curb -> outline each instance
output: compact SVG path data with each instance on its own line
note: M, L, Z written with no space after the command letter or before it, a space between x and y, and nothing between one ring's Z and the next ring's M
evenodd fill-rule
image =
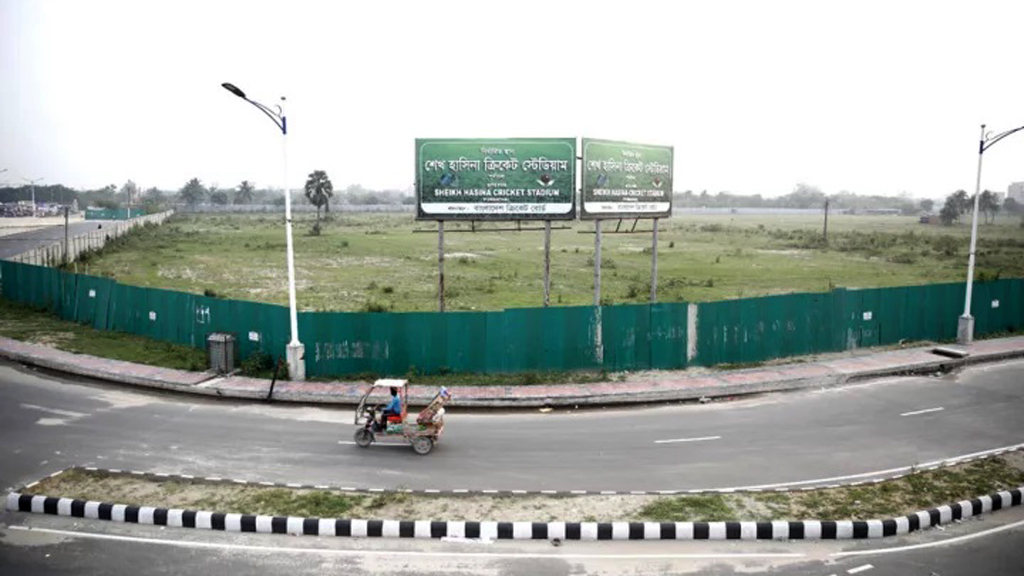
M479 408L520 408L608 406L682 401L818 388L837 387L852 382L885 377L930 374L950 371L966 366L1024 357L1024 347L1016 350L985 352L962 358L950 358L936 355L936 359L897 366L864 369L856 372L844 372L821 366L832 373L809 376L780 375L780 379L746 383L728 382L722 378L758 373L761 369L715 373L693 378L693 384L680 386L664 385L654 381L648 384L637 383L637 390L615 391L602 391L601 387L623 385L610 382L579 385L589 393L574 395L550 394L551 389L562 385L540 385L536 394L518 396L506 395L510 390L521 391L519 387L494 386L494 396L476 398L454 394L449 406ZM213 397L252 400L265 400L271 384L256 388L233 385L250 379L234 376L223 377L208 373L183 373L192 375L191 381L171 382L159 377L163 371L176 373L180 371L150 367L153 376L134 375L107 371L56 359L40 357L30 353L0 348L0 356L24 364L103 381ZM316 392L291 389L297 383L279 382L273 401L309 404L356 405L361 394L347 394L336 391ZM409 398L414 402L430 399L433 393L424 395L414 394ZM341 383L349 387L358 385Z
M12 492L7 495L7 510L129 523L238 532L316 536L397 538L509 540L826 540L869 539L901 535L970 518L984 513L1021 505L1023 487L885 520L848 521L694 522L507 522L485 521L412 521L304 518L186 510L124 505Z

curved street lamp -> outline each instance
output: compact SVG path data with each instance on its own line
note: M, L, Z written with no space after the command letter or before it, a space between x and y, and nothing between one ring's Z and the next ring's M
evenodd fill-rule
M286 356L289 368L289 379L297 381L305 380L304 347L299 340L298 333L292 224L290 192L288 188L287 171L287 123L283 108L285 97L281 96L281 104L275 105L273 110L263 104L251 99L238 87L230 83L225 82L220 85L229 92L253 105L274 122L282 134L282 179L284 188L286 217L286 243L289 295L290 328L291 338L287 347Z
M986 125L982 123L979 145L979 152L975 194L974 199L974 210L972 218L972 226L964 311L958 322L957 340L958 344L965 345L969 344L973 341L974 319L971 315L971 307L977 237L977 231L983 154L996 143L1017 132L1024 130L1024 125L995 135L985 131Z
M37 213L37 208L35 196L35 184L45 179L41 177L35 179L31 179L23 177L22 179L26 182L30 184L31 188L31 192L33 209L33 217L35 217Z

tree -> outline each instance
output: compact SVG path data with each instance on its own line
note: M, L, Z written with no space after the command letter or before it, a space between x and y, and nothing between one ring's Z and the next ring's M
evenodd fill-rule
M998 197L992 192L988 190L983 190L979 199L979 208L984 215L986 224L994 222L996 215L1000 208Z
M826 198L825 194L818 188L804 183L798 183L790 194L786 195L783 199L786 206L796 208L815 208L823 205Z
M194 205L200 203L204 200L207 191L198 178L191 178L181 190L179 194L181 199L188 205Z
M311 203L317 207L317 221L313 230L314 234L320 234L320 207L326 205L333 193L333 186L329 178L325 172L321 170L316 170L309 175L305 184L305 196Z
M955 200L954 195L949 195L946 200L943 207L940 212L940 219L944 225L951 225L959 220L960 215L956 199Z
M163 192L154 186L142 193L142 206L146 211L151 213L160 211L163 207L165 199Z
M1012 198L1008 198L1004 201L1003 208L1008 214L1019 214L1022 210L1022 206L1016 199Z
M228 204L228 196L226 191L222 190L215 190L210 193L210 202L214 204L220 205L224 205Z
M235 195L234 204L251 204L253 200L255 191L254 185L246 180L243 180L238 187L238 189Z
M959 222L961 216L971 210L973 199L967 195L967 193L963 190L958 190L952 194L952 196L957 213L957 221Z
M120 194L124 195L126 200L127 205L132 206L138 203L140 191L138 185L131 180L129 180L120 188Z
M934 201L930 199L925 199L920 201L919 205L921 210L928 213L931 213L934 207Z

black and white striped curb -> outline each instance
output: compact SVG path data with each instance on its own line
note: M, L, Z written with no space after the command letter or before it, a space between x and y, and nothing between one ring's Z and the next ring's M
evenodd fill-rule
M810 540L865 539L901 535L1021 504L1023 487L886 520L847 521L695 522L563 522L419 521L337 519L268 516L123 505L11 492L7 498L7 510L130 523L239 532L351 537L439 538L498 540Z
M159 481L203 482L292 489L329 490L334 492L372 494L387 493L399 493L438 496L593 496L620 495L661 496L711 494L810 491L837 488L847 486L866 486L899 479L912 474L976 461L1023 449L1024 444L1015 445L948 459L848 477L828 479L817 481L805 481L758 486L694 489L656 490L558 490L478 489L422 489L340 486L320 484L285 483L218 477L212 477L133 470L109 469L87 466L75 466L66 470L81 470L109 475L124 475ZM33 482L22 489L30 489L39 482ZM870 479L848 481L854 478L862 478L871 475Z

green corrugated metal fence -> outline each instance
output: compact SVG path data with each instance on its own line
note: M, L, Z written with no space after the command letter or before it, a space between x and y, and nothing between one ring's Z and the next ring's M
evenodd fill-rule
M127 209L123 208L119 209L85 208L85 220L128 220L132 218L140 217L146 215L146 211L138 208Z
M597 312L590 306L517 309L489 312L419 313L367 313L305 312L299 314L300 336L306 347L306 369L309 376L336 376L361 373L403 375L413 370L419 373L489 373L599 369L611 371L684 368L689 364L754 363L774 358L918 340L950 340L956 337L957 318L962 311L964 288L960 283L856 290L840 288L829 293L795 294L706 303L697 306L695 356L688 361L689 307L684 303L606 306L600 308L603 357L599 362L596 350ZM209 332L235 333L242 359L259 350L281 357L289 339L288 310L282 306L213 298L166 290L121 285L110 279L65 273L55 269L5 261L0 264L3 298L51 310L68 320L203 349ZM1024 278L975 283L972 307L978 336L1024 329Z
M965 288L963 284L936 284L919 286L867 289L839 289L824 294L797 294L705 303L699 305L697 326L698 342L695 363L705 365L728 363L753 363L775 358L812 353L841 351L853 348L893 344L903 341L940 341L956 339L958 317L962 312ZM972 298L972 315L976 317L975 336L1024 329L1024 279L1007 279L990 282L975 282Z

